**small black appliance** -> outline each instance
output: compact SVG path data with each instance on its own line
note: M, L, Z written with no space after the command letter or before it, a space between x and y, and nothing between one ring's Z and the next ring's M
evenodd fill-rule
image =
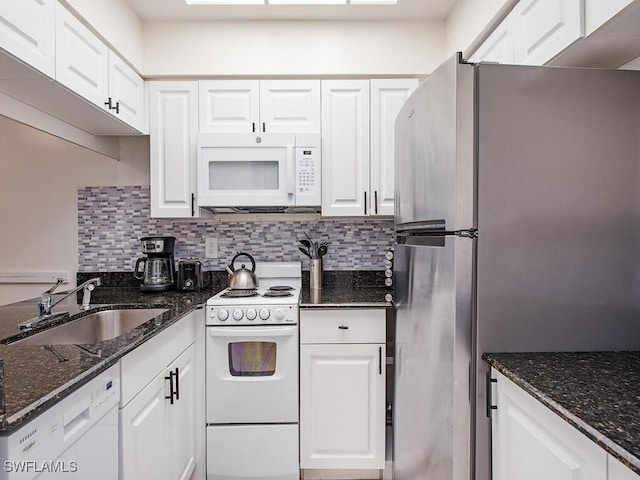
M204 287L204 281L201 261L192 259L188 260L183 260L178 263L178 273L177 288L181 291L201 291Z

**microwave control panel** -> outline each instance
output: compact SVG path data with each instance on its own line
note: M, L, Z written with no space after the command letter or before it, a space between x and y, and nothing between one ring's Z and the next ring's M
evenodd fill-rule
M295 148L296 172L296 205L301 206L313 206L321 204L321 187L320 180L321 176L320 155L320 148L313 146L311 147L297 146Z

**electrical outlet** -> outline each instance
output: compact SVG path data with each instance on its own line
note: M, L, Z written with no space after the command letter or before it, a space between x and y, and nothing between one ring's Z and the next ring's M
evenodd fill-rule
M212 238L205 238L205 258L210 259L218 259L218 238Z

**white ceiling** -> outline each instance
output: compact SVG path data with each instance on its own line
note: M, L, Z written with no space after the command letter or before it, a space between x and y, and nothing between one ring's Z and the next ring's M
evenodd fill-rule
M357 5L335 6L282 6L278 5L260 6L187 6L183 0L126 0L136 12L143 21L153 20L312 20L442 20L446 18L457 0L398 0L398 5L385 5L371 6Z

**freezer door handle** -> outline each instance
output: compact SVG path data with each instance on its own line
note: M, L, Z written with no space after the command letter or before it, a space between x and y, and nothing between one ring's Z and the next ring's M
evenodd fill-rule
M491 414L492 410L496 410L498 407L495 405L493 405L492 390L492 384L497 383L497 379L491 378L491 372L487 370L486 375L486 414L487 418L491 418Z

